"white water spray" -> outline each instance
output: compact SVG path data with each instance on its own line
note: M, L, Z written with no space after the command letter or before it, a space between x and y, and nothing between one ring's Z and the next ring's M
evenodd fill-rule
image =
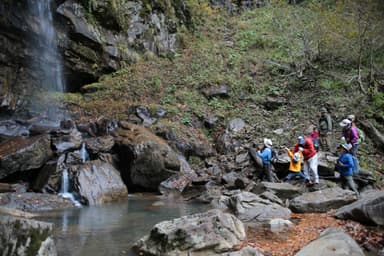
M61 189L61 193L59 195L63 197L63 198L70 199L73 203L75 206L80 207L82 206L80 202L79 202L74 198L73 194L69 192L69 177L68 170L66 169L64 169L62 175Z
M86 145L83 141L82 146L80 151L82 162L83 163L84 163L89 160L89 155L86 149Z

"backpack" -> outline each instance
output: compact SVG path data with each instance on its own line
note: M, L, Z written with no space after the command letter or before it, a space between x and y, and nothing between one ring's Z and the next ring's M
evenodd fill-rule
M274 164L279 160L277 151L275 149L271 148L271 161L270 159L271 164Z
M359 140L360 143L365 141L365 134L361 129L356 127L356 128L358 132Z

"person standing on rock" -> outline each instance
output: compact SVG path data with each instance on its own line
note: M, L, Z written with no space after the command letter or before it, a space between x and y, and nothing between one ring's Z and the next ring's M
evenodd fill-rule
M313 183L317 184L319 183L318 168L318 156L316 150L312 141L309 137L300 136L299 135L297 144L294 146L293 153L300 152L298 151L302 152L304 160L303 162L304 166L303 165L304 175L309 178L309 184L312 185Z
M358 131L356 127L352 125L352 123L349 119L345 119L340 122L340 126L342 127L342 135L343 133L342 141L346 143L351 145L351 149L349 151L353 158L354 164L354 172L356 175L359 171L359 162L357 156L357 150L359 146L359 136Z
M322 107L320 110L321 115L319 119L319 145L321 150L324 151L330 151L331 149L331 142L332 128L333 130L332 123L332 119L330 115L325 107Z
M341 154L337 161L335 170L340 173L340 177L342 181L342 186L344 190L347 186L352 190L353 191L354 191L357 196L359 196L359 192L356 188L353 178L353 173L354 163L353 158L350 152L352 148L351 144L350 144L345 143L340 145Z
M272 153L272 140L267 138L264 138L263 143L264 141L264 146L258 150L257 155L262 159L264 176L268 177L267 178L267 181L272 182L273 182L273 178L271 165Z

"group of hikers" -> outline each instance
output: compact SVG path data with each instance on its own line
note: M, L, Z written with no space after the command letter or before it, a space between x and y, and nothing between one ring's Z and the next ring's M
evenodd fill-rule
M318 151L320 150L329 152L331 149L333 125L332 119L326 108L322 107L320 110L321 115L319 119L318 127L314 128L309 137L302 135L297 138L297 142L292 149L285 148L290 159L288 174L283 181L291 180L298 177L306 181L309 186L319 184L318 165ZM350 115L339 123L342 130L342 135L340 143L338 147L338 159L335 166L335 171L339 172L343 188L349 187L358 197L359 193L353 179L353 175L358 173L359 169L359 162L357 156L357 151L364 134L356 128L354 115ZM263 173L267 181L274 182L271 159L273 158L272 139L264 138L263 145L257 152L257 156L262 160Z

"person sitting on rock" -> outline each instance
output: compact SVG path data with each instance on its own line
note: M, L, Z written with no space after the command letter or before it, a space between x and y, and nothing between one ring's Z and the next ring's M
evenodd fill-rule
M272 148L271 150L272 144L272 140L267 138L264 138L264 146L258 150L257 155L262 159L264 176L268 177L267 178L267 181L272 182L273 182L273 178L271 165L272 153Z
M350 151L353 147L349 144L345 143L341 144L339 148L340 148L341 154L337 161L335 170L340 173L340 177L342 182L342 186L344 190L347 186L358 196L360 194L356 188L353 178L353 174L354 162L351 154Z
M317 184L319 183L318 168L318 156L311 138L302 136L298 136L298 141L293 150L293 153L300 152L298 151L302 152L304 160L303 159L304 168L303 166L304 171L304 175L309 178L309 184L312 185L313 183ZM310 170L313 177L309 174Z
M301 151L294 153L289 149L287 148L285 148L289 157L290 157L290 162L289 171L288 175L284 178L283 182L291 180L296 177L300 177L308 181L309 179L306 175L301 172L301 165L303 160L303 156Z

